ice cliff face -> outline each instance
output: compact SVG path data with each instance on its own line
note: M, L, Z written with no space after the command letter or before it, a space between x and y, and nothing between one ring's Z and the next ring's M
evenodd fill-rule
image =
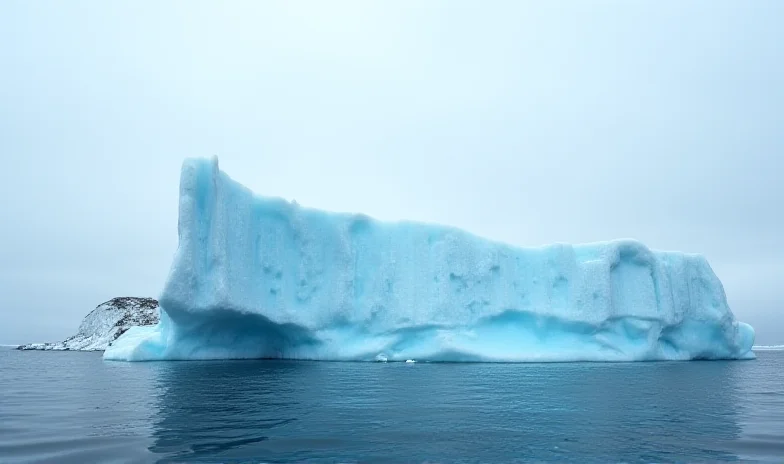
M722 284L701 255L653 251L631 240L579 245L558 245L526 249L488 241L453 228L411 223L382 223L361 215L337 214L303 208L280 199L258 197L219 170L217 161L188 160L183 165L180 188L179 247L161 297L161 321L157 326L131 329L104 352L107 360L274 358L342 360L495 361L612 361L752 358L753 328L735 320L727 304Z
M19 346L20 350L56 350L100 351L104 350L121 335L133 326L150 326L158 323L159 317L158 302L152 298L119 297L101 304L89 313L82 322L77 333L62 342L52 343L35 343Z

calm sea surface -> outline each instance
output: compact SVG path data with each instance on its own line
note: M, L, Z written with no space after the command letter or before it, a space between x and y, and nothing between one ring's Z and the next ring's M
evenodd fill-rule
M124 363L104 362L99 353L57 352L21 352L5 348L0 349L0 462L86 463L91 462L514 462L518 461L629 462L759 461L784 463L784 352L760 352L756 361L722 362L592 364L401 364L268 361Z

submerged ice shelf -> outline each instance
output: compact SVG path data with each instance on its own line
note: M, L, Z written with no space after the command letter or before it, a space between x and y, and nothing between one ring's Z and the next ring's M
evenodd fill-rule
M181 172L179 215L179 246L160 300L161 316L157 326L131 328L105 351L105 359L122 360L277 358L329 360L450 361L615 361L753 358L754 331L749 325L736 321L727 303L722 285L702 255L654 251L635 241L626 240L580 245L559 244L540 248L518 248L486 240L454 228L412 223L383 223L361 215L339 214L304 208L280 199L259 197L220 171L215 160L186 160Z

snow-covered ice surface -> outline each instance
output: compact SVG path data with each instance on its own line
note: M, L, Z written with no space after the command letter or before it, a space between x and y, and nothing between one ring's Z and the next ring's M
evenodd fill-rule
M61 342L53 343L34 343L18 346L22 350L51 350L60 351L64 350L95 351L105 350L114 340L130 328L134 326L147 326L157 324L159 319L158 302L152 298L118 297L99 305L84 318L76 334Z
M539 248L519 248L486 240L454 228L405 222L383 223L362 215L339 214L304 208L281 199L260 197L225 175L215 160L187 160L182 167L179 212L179 247L160 299L161 319L157 326L132 328L105 351L104 358L119 360L267 358L385 361L620 361L754 358L752 326L736 321L727 303L722 285L702 255L653 251L636 241L624 240L581 245L558 244Z

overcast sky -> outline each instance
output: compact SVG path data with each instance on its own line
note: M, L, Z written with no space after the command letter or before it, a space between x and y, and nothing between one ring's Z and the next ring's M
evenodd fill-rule
M627 238L640 239L652 248L704 253L722 280L735 315L756 327L758 344L784 343L784 211L784 1L560 1L214 2L60 2L4 0L0 8L0 344L60 340L74 333L83 316L101 302L116 296L158 296L177 245L178 172L183 158L218 155L224 171L260 194L286 197L311 207L366 213L382 219L409 219L453 225L490 238L521 246Z

